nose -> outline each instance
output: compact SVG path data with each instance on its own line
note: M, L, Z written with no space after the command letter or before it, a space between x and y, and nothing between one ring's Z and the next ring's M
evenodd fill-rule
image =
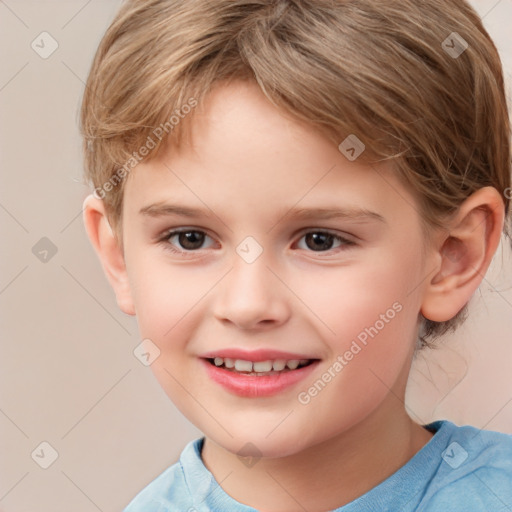
M236 254L233 260L233 267L219 284L213 307L214 315L222 323L234 325L240 329L249 330L264 330L282 325L289 319L291 310L290 305L292 294L284 283L285 279L275 270L269 267L267 259L264 252L255 262L248 263Z

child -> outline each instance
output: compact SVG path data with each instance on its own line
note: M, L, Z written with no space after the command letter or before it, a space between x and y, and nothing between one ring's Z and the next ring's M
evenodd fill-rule
M86 175L96 190L84 202L84 224L123 312L137 317L146 360L171 400L205 435L185 447L180 459L145 488L127 505L126 512L224 511L308 512L419 511L512 511L512 436L440 420L424 425L414 421L404 409L405 388L414 354L463 321L467 304L484 277L507 224L510 194L510 130L499 56L476 13L462 0L212 0L127 0L99 45L85 90L81 121L85 144Z

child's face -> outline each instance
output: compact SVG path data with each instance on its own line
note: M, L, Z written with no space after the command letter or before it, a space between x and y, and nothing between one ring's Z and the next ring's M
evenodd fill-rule
M267 101L256 86L238 83L217 89L194 121L193 148L187 146L134 168L126 184L123 215L125 255L131 294L142 338L149 338L162 352L151 366L162 387L181 411L210 438L234 453L251 441L263 455L285 457L332 438L368 418L403 412L403 396L417 334L418 318L431 261L422 252L420 218L412 196L385 167L374 168L350 161L315 129L284 117ZM256 396L244 396L212 380L205 357L227 349L276 350L319 360L299 379L277 392L270 377L239 377L238 382L254 379ZM141 214L140 210L160 203L207 211L209 217ZM322 209L375 212L364 216L328 218L294 216L289 210ZM196 233L163 240L167 231L183 229ZM270 391L264 395L260 378L270 381ZM348 241L328 237L327 231Z

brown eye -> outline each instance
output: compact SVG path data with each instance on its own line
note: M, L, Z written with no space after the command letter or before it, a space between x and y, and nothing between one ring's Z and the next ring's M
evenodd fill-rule
M204 240L204 234L200 233L196 231L191 231L187 232L182 232L177 235L179 243L184 249L191 250L198 249L203 244Z
M334 240L334 236L327 233L320 233L310 233L305 236L306 245L311 249L315 251L320 251L327 250L331 249Z
M197 230L183 230L179 231L170 231L163 239L164 243L168 244L168 248L174 251L179 252L196 251L202 248L206 238L210 238L204 232Z
M305 234L300 240L304 239L306 248L315 252L326 252L339 247L343 248L347 246L355 245L355 243L340 236L326 231L311 231Z

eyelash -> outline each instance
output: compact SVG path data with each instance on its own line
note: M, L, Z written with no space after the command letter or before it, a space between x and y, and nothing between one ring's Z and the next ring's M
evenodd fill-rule
M185 228L183 229L167 231L158 239L159 243L163 244L164 249L184 257L191 257L202 249L190 250L178 250L169 242L171 238L182 233L199 233L211 238L205 231L191 228ZM311 228L309 231L302 231L299 240L312 233L319 234L325 234L331 236L342 244L338 247L336 252L342 251L357 245L354 241L345 238L329 230L321 229L315 229ZM314 251L310 250L306 252L319 253L330 253L335 249L330 249L326 251Z

